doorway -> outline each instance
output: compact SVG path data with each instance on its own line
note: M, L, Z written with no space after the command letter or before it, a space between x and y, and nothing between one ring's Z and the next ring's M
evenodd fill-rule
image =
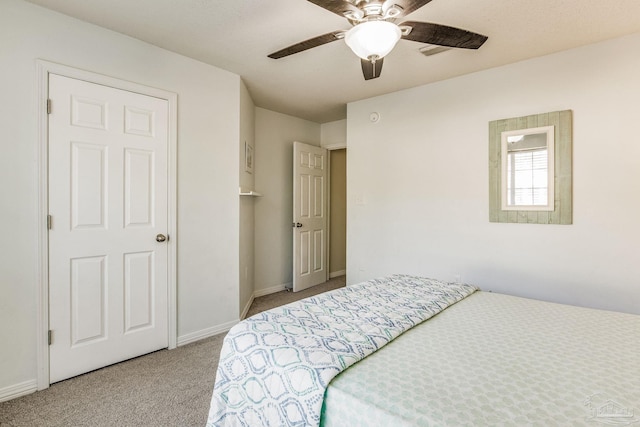
M293 148L293 278L291 289L295 292L323 283L332 278L346 275L346 150L343 146L326 148L306 144L296 141Z
M168 92L44 61L38 61L41 107L39 162L41 166L39 211L44 219L40 229L40 283L38 337L38 389L43 390L51 383L161 348L174 348L176 344L176 297L175 254L176 204L175 190L177 95Z
M329 151L330 162L329 175L329 225L329 279L346 274L346 211L347 207L346 190L346 180L347 152L346 148L342 148Z

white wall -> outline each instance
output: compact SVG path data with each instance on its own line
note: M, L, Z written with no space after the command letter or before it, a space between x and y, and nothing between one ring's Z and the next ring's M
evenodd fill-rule
M621 38L396 93L349 104L347 124L348 142L348 271L350 283L394 272L419 274L451 281L457 276L484 289L571 304L640 313L640 218L640 139L638 131L640 88L640 55L640 34ZM573 162L573 225L490 224L488 208L488 121L566 109L573 110L574 141ZM380 122L371 123L369 113L380 112Z
M324 123L321 126L321 146L324 147L346 146L347 140L347 119Z
M0 394L18 384L35 383L36 374L37 256L37 211L38 189L37 173L38 133L36 107L37 96L36 59L39 58L178 93L178 337L192 337L238 319L239 224L238 189L238 142L240 138L240 81L239 76L149 45L128 37L78 21L19 0L1 0L0 5L0 76L2 99L0 103L0 236Z
M253 300L254 284L254 241L255 237L254 220L254 208L255 198L250 196L240 196L239 201L240 228L239 233L239 311L241 316L245 314ZM244 191L255 190L255 174L245 170L245 142L255 148L255 106L243 81L241 87L241 119L239 149L239 187Z
M293 171L293 142L298 141L313 145L320 145L321 128L320 124L256 107L256 147L255 180L256 190L264 195L255 201L255 292L257 296L284 289L284 286L292 282L292 249Z

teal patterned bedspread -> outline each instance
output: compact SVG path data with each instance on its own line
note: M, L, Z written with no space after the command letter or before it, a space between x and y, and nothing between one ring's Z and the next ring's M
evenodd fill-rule
M261 313L243 321L232 328L225 338L221 352L208 419L207 426L319 426L325 390L332 379L339 373L382 347L407 330L421 323L474 292L476 287L465 284L445 283L437 280L405 275L395 275L385 278L373 280L322 294Z
M551 303L487 292L477 292L428 321L408 331L386 346L335 377L326 391L321 425L325 427L359 427L382 426L404 427L437 426L562 426L640 426L640 316Z

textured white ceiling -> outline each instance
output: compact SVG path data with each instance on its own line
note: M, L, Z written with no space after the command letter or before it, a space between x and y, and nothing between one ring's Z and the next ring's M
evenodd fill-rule
M640 31L640 0L435 0L406 17L405 20L432 22L452 26L487 35L490 39L477 51L453 49L428 58L419 53L420 43L402 40L386 58L380 78L368 81L363 79L359 60L341 40L278 60L267 58L268 54L293 44L329 32L351 28L347 20L304 0L75 0L27 0L33 3L124 34L238 74L245 82L257 106L321 123L346 118L346 103L506 64ZM595 57L593 67L599 66Z

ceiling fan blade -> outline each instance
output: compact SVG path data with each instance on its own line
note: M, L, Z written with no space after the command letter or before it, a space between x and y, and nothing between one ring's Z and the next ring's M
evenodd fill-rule
M380 77L383 63L383 58L378 59L374 62L365 59L361 59L361 64L363 73L365 80L374 79Z
M386 0L383 5L383 10L387 10L395 5L399 6L400 13L393 17L400 17L405 16L422 7L433 0Z
M398 25L411 27L412 29L409 34L401 36L403 39L436 45L470 49L478 49L489 37L457 28L437 24L412 21L408 21Z
M316 5L341 16L342 17L346 17L349 19L361 19L364 15L363 11L356 6L352 3L346 0L307 0Z
M269 58L277 59L297 53L344 38L344 31L335 31L335 32L324 34L293 45L268 55Z

